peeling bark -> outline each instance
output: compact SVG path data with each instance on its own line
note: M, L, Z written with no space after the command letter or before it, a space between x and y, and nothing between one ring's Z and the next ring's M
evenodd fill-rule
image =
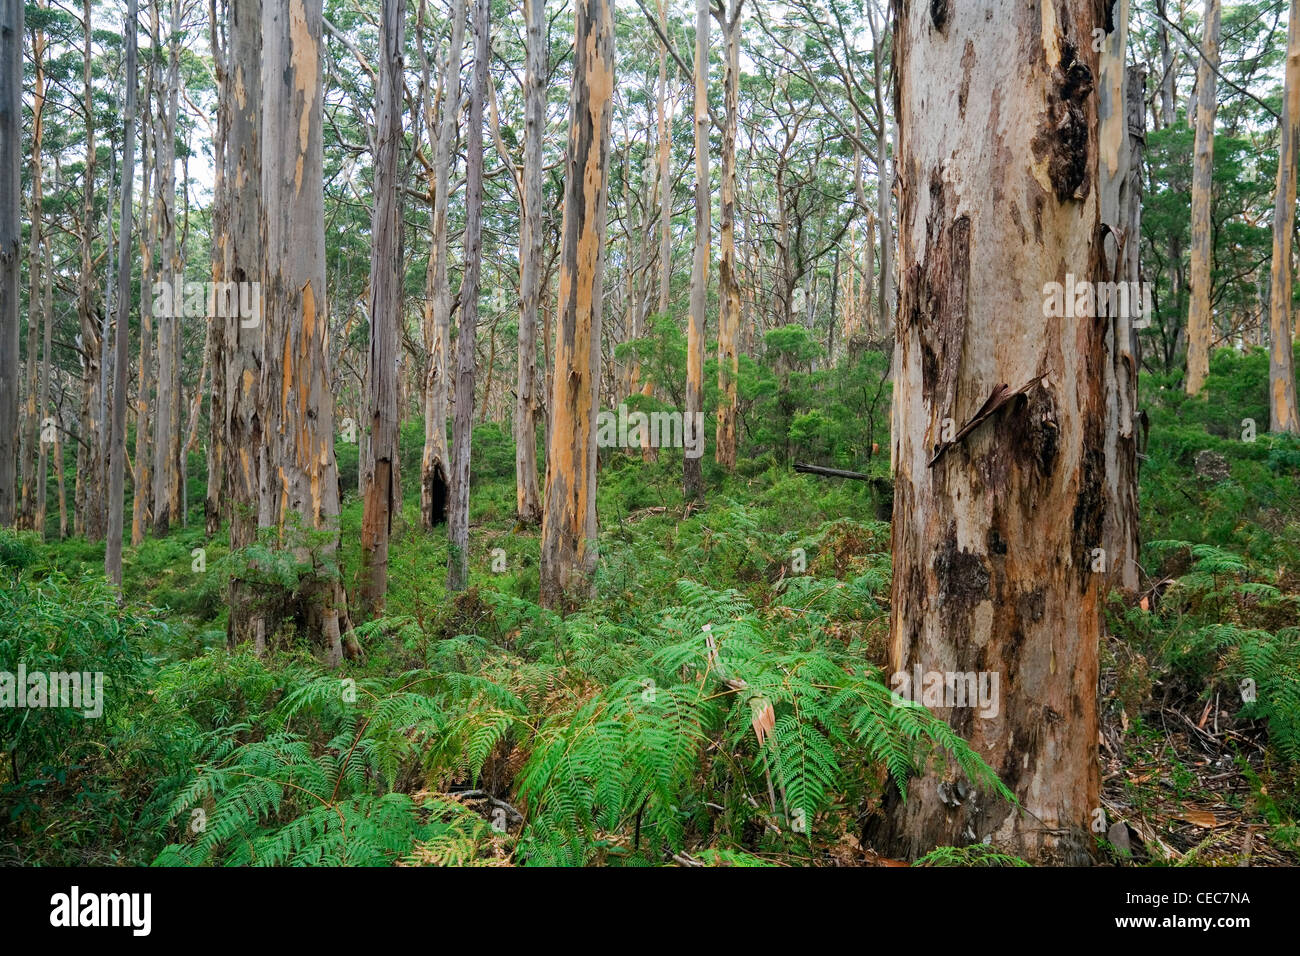
M1273 230L1273 248L1270 281L1270 431L1300 434L1300 413L1298 413L1292 340L1292 258L1296 192L1297 138L1300 134L1300 0L1292 0L1290 7L1282 118L1279 125L1279 164L1276 182Z
M894 42L900 136L898 149L900 300L898 315L897 424L890 663L894 671L981 672L999 675L1000 705L994 714L956 705L931 708L974 746L1021 802L1022 813L943 762L929 764L910 782L905 805L892 793L884 816L868 827L868 837L880 851L912 858L936 846L988 842L1034 860L1087 861L1093 841L1087 828L1099 803L1096 694L1102 577L1091 572L1091 550L1101 547L1105 501L1105 328L1097 321L1044 318L1043 289L1070 271L1091 280L1101 279L1101 222L1096 180L1099 120L1091 81L1099 72L1091 41L1100 13L1092 0L1058 0L1054 4L1009 6L991 18L976 4L946 5L942 27L935 26L930 3L902 2ZM1007 51L1019 51L1015 69L1007 69Z
M1195 138L1191 200L1190 265L1189 281L1191 292L1187 330L1187 373L1185 387L1187 395L1199 395L1209 370L1209 354L1213 342L1212 289L1213 238L1212 209L1212 187L1214 132L1217 107L1216 90L1216 72L1219 62L1220 0L1205 0L1205 33L1201 45L1202 59L1197 72L1197 99L1195 111Z
M369 442L362 466L363 522L361 532L361 571L358 600L365 616L382 616L386 598L389 541L394 508L400 509L400 500L394 494L395 469L398 456L398 342L402 308L401 209L398 197L398 156L402 143L402 83L405 7L404 0L384 0L381 10L380 37L382 45L377 86L374 173L374 204L371 228L370 337L367 369Z
M570 100L570 129L567 152L558 315L541 550L541 601L546 607L570 609L588 595L597 557L595 416L600 369L601 313L608 186L608 160L614 73L614 36L611 0L575 0L574 80Z

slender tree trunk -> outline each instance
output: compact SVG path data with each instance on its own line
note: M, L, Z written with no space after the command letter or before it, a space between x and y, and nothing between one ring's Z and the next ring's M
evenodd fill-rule
M460 110L460 77L466 15L466 0L452 0L451 38L443 77L443 97L434 162L435 172L432 245L430 253L432 276L431 322L426 318L426 345L430 356L425 379L425 440L422 459L421 500L422 523L427 530L446 521L451 464L445 435L449 401L447 376L452 302L447 265L449 243L447 221L449 175L457 134Z
M377 89L374 172L374 202L371 231L370 334L367 375L369 452L363 465L363 519L361 535L362 568L359 589L360 612L369 617L382 615L386 597L389 541L394 508L401 505L394 495L394 470L398 455L397 363L402 304L401 231L398 173L398 155L402 145L402 79L405 27L405 0L383 0L381 8L379 74Z
M729 14L720 18L723 32L725 75L725 116L722 130L719 288L721 304L718 339L718 382L720 397L716 430L716 461L728 470L733 470L736 462L738 353L741 300L736 270L735 233L736 145L739 106L739 37L744 0L732 0Z
M1216 91L1216 72L1219 62L1220 0L1205 0L1205 32L1200 46L1204 57L1198 68L1195 119L1195 140L1191 197L1190 270L1191 297L1188 322L1187 373L1185 387L1188 395L1199 395L1209 370L1209 353L1213 343L1212 286L1213 249L1212 186L1215 117L1217 108Z
M158 366L157 399L154 420L153 512L153 532L159 537L169 532L173 502L173 484L175 480L174 409L176 402L175 384L177 348L177 317L183 309L183 286L177 267L175 213L175 147L179 84L179 0L172 0L169 22L169 63L166 81L167 99L162 126L158 133L156 148L158 154L162 281L170 294L171 308L158 315Z
M32 111L32 143L30 159L31 196L30 211L28 306L26 365L27 377L23 426L23 447L21 459L22 487L18 526L31 530L35 525L35 483L39 438L39 410L37 406L40 367L37 358L42 322L42 267L43 185L42 155L46 91L45 72L46 38L44 30L35 28L32 32L32 53L34 76ZM48 2L41 2L38 7L42 14L48 13Z
M876 161L878 176L877 203L877 219L880 243L880 291L878 304L879 328L883 335L891 329L891 319L895 296L893 255L894 243L892 220L892 192L893 178L890 171L889 142L889 119L886 107L886 96L888 85L884 65L884 34L889 25L889 13L886 9L885 19L876 40L874 54L875 82L874 86L875 106L879 132Z
M922 701L971 744L1019 800L1023 813L957 768L929 762L911 782L904 805L891 790L890 812L868 836L880 851L912 858L938 845L989 843L1037 861L1088 861L1093 842L1089 827L1099 803L1097 692L1102 576L1092 572L1092 551L1101 545L1105 492L1104 330L1095 322L1044 318L1043 291L1070 273L1101 279L1097 111L1093 88L1099 62L1092 43L1100 8L1089 0L1059 0L1054 4L1009 6L991 19L977 5L906 2L899 9L894 45L898 91L900 195L899 421L893 540L894 568L890 655L894 689L908 696L901 674L978 675L990 705L977 709L956 698Z
M1298 412L1292 338L1292 267L1293 233L1296 199L1297 137L1300 133L1300 0L1292 0L1290 7L1282 118L1279 124L1279 161L1275 193L1273 248L1270 283L1270 431L1300 434L1300 416Z
M1169 40L1168 27L1165 22L1167 17L1167 0L1157 0L1157 31L1161 62L1160 89L1160 115L1159 124L1160 128L1168 128L1174 123L1176 103L1175 96L1175 55Z
M518 361L514 425L516 477L516 508L518 519L525 524L535 524L541 520L541 497L538 480L536 431L539 414L537 343L543 245L542 150L545 121L548 42L545 3L541 0L525 0L526 39L524 168L523 173L523 210L520 246L521 317L518 338Z
M20 175L23 66L24 0L0 0L0 528L13 527L17 514L17 480L19 417L19 250L21 239L20 211L21 195Z
M105 566L108 579L120 589L122 578L122 556L124 524L125 444L129 350L129 309L131 285L131 262L129 253L133 224L132 191L133 187L136 108L137 38L137 0L128 0L126 57L124 66L125 98L121 195L118 244L119 251L116 300L117 313L113 353L112 421L109 435L108 468L109 477Z
M137 546L143 541L146 525L153 513L152 459L150 454L152 373L153 263L153 252L160 218L161 180L151 185L151 165L156 168L160 159L155 125L150 106L154 84L154 47L145 79L146 103L142 118L142 215L145 220L139 236L142 292L140 299L140 352L135 421L136 427L133 484L132 546ZM158 191L157 195L151 194L151 188Z
M247 289L250 303L257 299L254 314L246 318L233 308L219 318L224 324L224 403L231 548L235 552L256 542L258 525L270 526L269 509L265 523L261 519L262 485L266 451L268 406L262 400L266 291L262 276L262 71L262 0L229 0L229 129L224 161L227 204L224 230L219 235L225 277L241 298ZM257 602L256 587L233 573L229 585L228 644L232 647L251 640L257 653L266 651L266 619Z
M475 0L472 22L475 45L474 70L470 94L467 136L466 219L464 246L464 268L460 293L452 462L448 516L449 545L447 587L453 591L463 590L468 584L468 542L471 442L475 393L476 346L482 239L483 149L482 127L489 69L489 0Z
M697 447L703 436L695 433L703 408L703 375L707 294L710 258L711 222L711 191L709 145L708 79L708 57L710 33L709 0L697 0L694 110L696 183L695 188L695 236L690 298L690 315L687 342L687 375L683 426L684 444L687 449ZM683 457L683 490L686 501L700 501L703 497L702 457Z
M309 635L330 667L341 663L347 608L337 566L339 491L334 445L334 403L329 365L322 160L321 0L265 0L262 9L262 281L265 345L262 382L263 454L260 525L277 528L283 542L287 537L299 563L309 566L305 579L281 601L299 632Z
M570 100L570 129L567 152L555 363L553 372L540 571L542 604L561 609L573 608L588 595L597 557L595 420L600 376L602 299L608 183L610 119L615 73L612 0L575 0L574 77Z
M42 363L38 407L38 417L40 421L39 454L37 473L37 494L33 527L44 540L47 506L48 456L53 437L47 434L47 417L49 413L49 400L53 335L53 281L51 240L48 236L44 242L43 320ZM57 426L52 430L57 434Z
M219 12L217 0L209 0L210 41L217 84L217 107L212 218L211 275L215 288L223 288L226 281L226 246L229 241L229 203L226 154L228 148L231 109L229 46L223 26L228 20L228 5L223 1ZM212 382L207 447L207 479L204 510L206 534L211 538L218 533L222 519L229 514L227 493L234 483L228 473L227 434L228 397L226 373L226 314L219 308L208 318L211 324L208 361L211 367Z
M1138 367L1134 321L1141 316L1141 294L1130 294L1139 289L1141 165L1145 115L1144 71L1130 68L1126 64L1129 0L1117 0L1113 13L1115 29L1105 37L1100 49L1098 95L1099 129L1099 192L1102 222L1106 228L1104 268L1109 282L1122 283L1129 293L1111 303L1098 301L1098 319L1105 323L1107 359L1104 369L1107 421L1105 444L1107 505L1105 511L1103 553L1099 557L1109 575L1109 586L1133 597L1139 589L1139 548L1137 447L1135 427L1137 408Z

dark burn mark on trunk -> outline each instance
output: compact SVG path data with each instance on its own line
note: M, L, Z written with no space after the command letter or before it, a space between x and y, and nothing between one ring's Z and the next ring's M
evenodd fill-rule
M930 16L935 29L945 35L949 17L949 7L948 0L931 0L930 5Z
M1033 154L1037 160L1047 159L1049 178L1058 201L1081 200L1087 196L1090 188L1089 159L1090 150L1089 127L1086 104L1094 88L1094 77L1088 66L1079 60L1076 47L1064 38L1061 42L1061 64L1053 73L1053 89L1049 90L1047 110L1039 130L1032 142Z
M1103 450L1095 444L1090 444L1084 455L1078 493L1072 516L1072 543L1080 580L1080 590L1087 590L1089 576L1092 572L1092 549L1103 546L1103 522L1105 511L1105 497L1103 493L1105 482L1105 462Z
M1044 480L1050 478L1055 468L1059 447L1059 430L1056 424L1057 417L1055 400L1048 386L1041 382L1022 397L1015 400L1022 404L1009 416L1013 453L1020 462L1031 467L1034 473Z
M979 603L989 598L990 575L983 557L959 548L956 539L956 522L949 525L948 532L933 561L933 567L938 587L938 602L945 610L945 617L952 622L969 613Z
M968 39L966 42L961 63L963 75L958 94L958 105L959 115L964 118L968 98L971 79L971 75L975 60L975 48L972 40Z

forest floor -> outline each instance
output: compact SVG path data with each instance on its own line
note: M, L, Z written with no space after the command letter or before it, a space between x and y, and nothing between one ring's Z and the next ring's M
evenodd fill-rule
M891 865L858 839L896 767L898 734L922 737L872 708L873 680L884 680L889 588L889 506L870 484L798 475L768 458L742 462L731 476L707 463L705 507L683 507L679 459L648 463L618 453L602 460L599 479L600 557L596 601L565 621L537 607L538 531L514 521L513 451L507 432L488 424L475 432L469 590L454 596L445 591L446 535L420 529L417 498L418 422L402 433L404 508L392 542L387 617L357 630L365 660L344 665L366 708L362 720L328 700L340 678L323 673L301 646L280 647L268 662L225 651L225 576L233 565L219 536L207 539L196 499L187 526L125 552L125 596L140 616L139 695L79 750L53 731L1 772L8 862L176 862L478 862ZM1285 439L1240 440L1235 431L1254 399L1221 395L1219 403L1154 405L1142 476L1145 589L1138 602L1110 601L1100 695L1104 830L1096 834L1101 858L1122 865L1295 865L1298 861L1297 792L1300 732L1300 445ZM15 644L14 616L97 627L96 604L74 582L97 575L103 548L76 539L34 545L10 538L0 549L0 565L15 568L0 622L0 666ZM357 572L360 517L354 446L338 446L344 499L341 572L350 587ZM749 697L710 687L694 668L704 622L726 633L728 669L755 689ZM937 851L928 864L1016 863L980 847ZM185 833L185 815L203 811L214 829ZM883 476L888 461L879 459L845 463ZM300 790L311 790L327 813L294 802ZM248 777L276 781L269 791L249 791ZM348 766L354 751L366 754L361 770Z

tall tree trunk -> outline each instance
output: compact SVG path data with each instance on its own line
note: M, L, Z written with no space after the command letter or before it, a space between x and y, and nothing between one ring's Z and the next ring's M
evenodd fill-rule
M1209 353L1213 343L1212 298L1213 238L1212 207L1212 180L1215 118L1217 109L1216 90L1216 72L1219 62L1220 0L1205 0L1205 31L1201 46L1203 57L1197 71L1197 98L1195 114L1195 139L1191 196L1190 277L1191 296L1188 321L1186 393L1193 396L1200 393L1209 369Z
M382 616L386 597L389 540L393 510L401 505L394 495L394 470L398 455L397 363L402 304L401 233L402 227L398 194L398 155L402 145L402 87L405 16L405 0L382 0L380 30L381 45L376 110L374 173L374 203L371 229L370 334L367 372L369 452L363 465L363 519L361 535L362 568L358 598L365 616Z
M470 93L467 136L466 219L464 246L464 267L460 293L451 478L449 490L448 529L449 542L447 588L453 591L463 590L468 584L468 542L471 442L475 393L476 345L482 238L483 152L483 112L488 80L489 58L489 0L475 0L472 15L473 34L475 43L473 76Z
M224 335L223 387L230 524L230 548L235 552L255 543L260 519L268 408L262 399L266 291L261 273L262 251L262 0L229 0L229 129L224 161L227 202L225 228L219 235L226 280L241 294L257 289L257 313L246 320L236 308L223 315ZM266 619L256 603L255 587L233 573L229 582L227 642L232 647L251 640L257 653L266 651Z
M93 249L95 210L96 132L94 123L92 38L93 28L91 0L83 0L83 108L86 127L86 147L82 186L82 205L77 230L80 257L77 282L77 313L82 342L82 393L80 409L81 432L77 446L77 469L74 494L74 528L92 540L103 537L103 500L104 482L103 460L99 453L105 421L99 413L104 400L103 355L105 343L95 307L97 289ZM66 508L63 493L63 463L60 440L56 453L60 478L61 510ZM92 483L99 490L95 499L91 500L87 492ZM111 214L106 245L112 249ZM93 509L98 520L87 521ZM93 472L93 482L85 480ZM111 255L106 254L105 260L111 262Z
M588 595L597 558L596 457L595 423L601 356L600 350L611 105L615 75L612 0L575 0L574 76L570 100L570 130L567 151L555 362L553 374L540 566L540 597L545 607L572 608Z
M212 217L211 274L215 288L223 288L226 281L226 246L229 241L229 203L226 153L228 148L231 113L230 71L228 33L223 28L229 13L228 4L223 2L219 11L217 0L209 0L210 45L212 49L217 87L217 106ZM217 308L209 319L211 325L208 361L211 367L212 382L207 447L207 481L205 495L205 532L210 537L217 535L222 519L229 514L227 493L233 483L228 473L227 432L228 397L226 374L226 315Z
M709 147L708 60L710 25L708 0L697 0L695 62L694 120L695 170L695 231L687 351L686 389L683 428L684 444L687 449L698 447L704 436L695 433L703 409L703 375L707 294L710 256L711 222L711 192ZM703 497L702 457L683 456L683 491L686 501L700 501Z
M21 187L20 180L23 66L24 0L0 0L0 528L13 526L16 520L19 419L19 302L21 225L20 220Z
M158 316L158 366L157 397L154 421L153 511L153 532L160 537L169 531L174 500L173 485L175 478L175 386L177 347L177 317L183 307L183 280L177 268L175 213L175 147L179 85L179 0L172 0L169 22L169 62L166 80L167 100L155 148L158 154L162 282L170 294L171 307Z
M538 480L536 431L539 414L537 371L538 312L542 291L541 277L543 244L542 196L543 182L542 168L548 62L548 42L545 3L541 0L524 0L526 26L525 121L522 222L520 244L520 276L521 314L518 338L518 363L514 425L516 477L516 508L518 519L525 524L535 524L541 520L541 499Z
M890 329L895 296L894 275L894 239L892 221L892 198L893 178L890 171L889 142L890 124L886 106L887 79L884 64L884 35L889 26L889 12L887 8L881 29L877 34L874 51L874 86L875 108L879 130L876 161L878 177L877 202L877 219L880 242L880 291L878 304L879 328L883 335Z
M1292 338L1292 264L1293 232L1296 198L1297 137L1300 133L1300 0L1292 0L1290 8L1283 108L1279 129L1279 162L1276 182L1270 293L1270 431L1300 434L1300 416L1298 412Z
M1166 23L1167 15L1167 0L1157 0L1157 25L1158 41L1161 61L1160 90L1160 113L1159 124L1160 128L1168 128L1174 123L1176 106L1175 91L1175 55L1169 40L1168 27Z
M1109 586L1133 597L1139 589L1139 546L1136 424L1138 367L1134 321L1141 313L1140 282L1138 254L1140 243L1141 166L1145 116L1144 71L1126 66L1129 0L1117 0L1113 13L1114 30L1105 37L1100 50L1098 96L1099 126L1099 194L1102 222L1106 228L1104 269L1110 282L1123 283L1130 292L1111 304L1121 307L1096 310L1106 326L1107 359L1104 372L1107 418L1105 442L1107 504L1105 509L1103 553L1099 557L1109 576Z
M716 461L728 470L733 470L736 464L738 351L741 301L736 269L735 235L736 145L739 105L739 37L744 0L732 0L729 13L720 19L723 32L725 107L721 154L720 249L719 277L720 309L718 343L718 382L720 397L716 430Z
M22 487L18 526L27 529L34 528L35 494L35 480L40 429L37 402L39 387L39 365L37 358L42 322L42 266L43 182L42 157L46 91L45 72L46 36L44 30L38 28L32 30L32 53L34 76L32 111L32 142L30 160L31 194L30 213L28 305L25 406L23 426ZM48 12L48 2L41 2L38 7L43 14Z
M263 417L260 525L279 529L282 542L287 537L299 563L310 565L304 580L280 602L300 633L306 633L331 667L341 663L347 609L337 566L339 491L334 446L334 402L329 365L329 311L326 298L322 143L321 0L265 0L262 7L262 289L264 298Z
M126 87L121 176L121 196L118 241L119 252L116 293L117 311L113 353L112 417L108 445L108 473L109 477L105 564L107 577L117 587L121 587L124 517L125 451L131 276L130 248L133 224L132 194L134 179L134 149L135 145L137 49L137 0L128 0L126 55L123 74Z
M53 281L51 240L48 236L44 241L43 298L43 329L41 371L38 406L38 417L40 421L39 454L37 472L37 492L33 527L44 540L47 504L48 456L53 437L47 434L46 418L49 413L49 399L53 337ZM57 434L57 426L52 430Z
M142 215L145 221L139 237L142 293L140 297L140 352L135 421L136 425L133 486L132 546L137 546L143 541L146 525L153 513L152 459L150 453L152 374L152 327L154 290L153 253L160 219L161 175L156 183L151 180L151 173L160 160L156 129L151 108L154 85L156 44L151 51L144 87L146 91L146 105L142 118ZM156 10L151 10L151 16L156 22Z
M435 174L430 261L432 276L431 314L425 322L426 347L429 353L425 384L425 438L422 461L421 490L422 525L428 530L447 521L450 457L445 436L449 401L447 376L452 302L447 265L448 252L447 217L450 166L456 141L460 110L460 75L466 17L466 0L452 0L451 38L443 78L443 97L434 162Z
M1101 279L1097 110L1092 88L1099 66L1092 42L1100 8L1089 0L1058 0L1053 4L1009 6L991 19L976 4L902 3L894 39L900 132L900 354L890 659L895 674L984 675L990 708L974 709L951 697L930 709L969 741L1018 799L1024 813L957 769L928 763L910 783L904 805L891 790L892 811L869 837L880 851L912 858L936 846L988 842L1034 860L1087 861L1093 841L1087 829L1099 804L1097 693L1101 575L1092 573L1091 552L1101 545L1105 476L1104 331L1096 322L1045 318L1040 296L1068 270L1089 280ZM1021 51L1013 69L1007 51ZM961 425L981 421L967 436Z

